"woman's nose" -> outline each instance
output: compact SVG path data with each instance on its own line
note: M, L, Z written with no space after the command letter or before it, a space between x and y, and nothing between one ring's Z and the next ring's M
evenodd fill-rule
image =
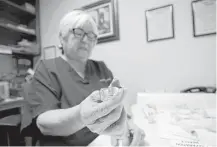
M87 35L85 33L81 39L81 41L88 43L87 42L89 41Z

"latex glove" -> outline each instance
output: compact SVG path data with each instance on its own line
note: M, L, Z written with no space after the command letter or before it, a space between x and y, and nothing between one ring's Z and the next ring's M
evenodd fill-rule
M121 84L120 86L120 81L118 79L114 78L110 84L108 88L103 88L100 90L101 100L101 101L105 101L109 99L110 99L110 97L117 93L118 89L122 88ZM126 92L126 89L125 90Z
M119 141L122 141L122 146L143 146L150 145L144 140L145 136L145 132L133 123L131 122L133 121L128 121L127 130L123 138L121 139L116 138L118 137L112 136L111 138L111 142L112 146L119 146Z
M115 136L115 137L120 139L123 138L124 134L125 136L125 132L127 127L127 115L125 109L124 111L124 107L123 106L121 116L117 121L113 123L104 130L102 134L113 136Z
M101 98L100 91L95 91L86 98L80 105L80 114L82 122L93 132L95 133L102 134L112 135L112 131L108 131L110 130L105 128L110 128L111 125L118 121L118 122L122 123L123 118L124 120L125 111L123 111L123 107L122 104L121 104L125 96L126 92L123 88L119 88L110 98L105 101L99 101ZM115 124L112 128L116 126Z
M123 114L122 112L122 117L115 123L110 126L110 127L106 129L106 135L107 133L107 132L112 132L113 136L112 138L121 139L122 139L125 134L126 134L127 126L127 115L125 111L124 112ZM108 95L114 94L118 88L122 88L124 86L121 86L120 81L116 78L114 78L107 89L106 88L105 93L108 93ZM104 100L106 100L105 98ZM112 133L109 133L110 134Z
M113 87L122 88L121 84L120 86L120 81L116 78L114 78L110 84L109 87Z

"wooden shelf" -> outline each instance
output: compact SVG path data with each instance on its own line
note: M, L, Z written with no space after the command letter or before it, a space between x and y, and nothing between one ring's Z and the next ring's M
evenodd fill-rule
M33 52L19 51L13 50L12 53L12 55L17 56L21 56L19 57L23 56L25 58L24 56L37 56L40 54L38 53Z
M14 108L18 108L22 107L25 103L25 101L23 97L18 97L14 98L9 98L4 100L0 102L0 111L6 110Z
M19 5L21 5L27 2L28 3L33 4L31 5L35 5L35 0L8 0L11 1L13 3L15 3Z
M0 27L13 31L17 33L25 34L28 35L32 36L36 36L36 33L34 32L30 32L32 31L24 30L27 28L21 29L23 28L19 28L14 25L10 24L5 24L0 22Z
M35 18L36 16L36 14L27 10L23 7L12 2L8 0L0 0L0 12L6 12L20 19L21 20L25 20L23 21L27 22Z
M33 68L36 61L40 58L41 52L41 40L40 33L39 10L39 0L0 0L0 57L9 56L5 58L11 59L13 64L17 64L20 59L28 59L31 63L31 68ZM25 67L21 67L20 71L16 66L17 74L25 74ZM24 75L20 75L19 79L25 79ZM29 46L30 47L21 46L23 45ZM4 71L4 67L2 67L2 71ZM8 66L15 66L13 65L5 65ZM22 80L17 82L23 82ZM3 62L4 58L1 62Z
M5 55L9 54L7 55L20 56L37 56L41 53L39 53L28 51L22 50L18 50L14 47L8 47L10 46L1 47L0 45L0 54L5 54Z

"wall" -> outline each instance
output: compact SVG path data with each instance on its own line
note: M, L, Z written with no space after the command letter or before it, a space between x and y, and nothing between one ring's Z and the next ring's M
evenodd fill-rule
M216 64L215 42L216 36L210 36L195 38L192 37L192 31L191 0L119 0L119 14L120 36L120 40L97 45L93 54L92 58L105 61L109 68L113 71L114 75L118 77L123 85L128 88L128 95L126 99L126 106L136 101L136 93L145 89L148 91L158 91L165 90L169 92L178 92L184 88L196 85L215 86ZM52 2L47 0L40 0L40 6L42 46L44 47L49 45L58 44L58 25L59 21L63 15L73 9L86 5L95 1L96 0L52 0ZM168 4L174 4L175 32L175 39L148 43L146 41L144 10Z

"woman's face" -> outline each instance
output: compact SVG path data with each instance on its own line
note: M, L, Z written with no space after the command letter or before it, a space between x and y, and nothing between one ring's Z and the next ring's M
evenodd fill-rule
M72 60L76 60L84 62L85 61L89 58L92 52L92 50L96 43L97 37L93 32L93 27L88 21L81 27L73 28L73 30L68 33L68 34L62 42L64 51L64 53L67 57L68 58Z

